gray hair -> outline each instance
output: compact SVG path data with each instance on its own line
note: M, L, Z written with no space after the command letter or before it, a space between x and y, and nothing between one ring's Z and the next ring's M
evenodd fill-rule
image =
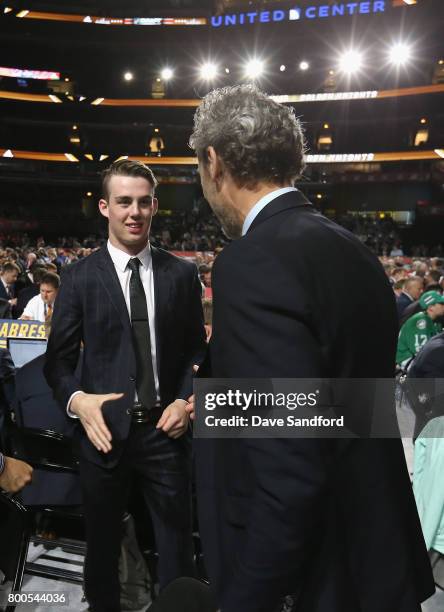
M305 150L301 125L292 108L276 102L254 85L249 84L215 89L204 97L194 116L194 129L189 142L190 147L195 151L200 162L205 164L207 160L207 147L212 146L223 161L233 179L239 187L253 187L259 182L283 185L296 180L301 174L305 166L303 158Z

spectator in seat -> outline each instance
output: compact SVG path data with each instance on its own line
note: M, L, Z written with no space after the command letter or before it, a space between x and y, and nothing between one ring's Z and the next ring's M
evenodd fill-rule
M417 299L406 307L402 315L399 323L401 327L409 318L415 314L419 313L422 309L420 304L419 299ZM440 284L435 284L427 286L427 291L436 291L441 294L443 294L443 289Z
M39 294L35 296L29 301L24 310L21 319L45 322L51 320L55 299L56 299L60 284L60 278L56 273L47 272L41 279Z
M33 283L30 285L20 290L17 297L16 316L19 318L22 314L26 306L31 299L35 296L39 294L41 280L47 273L46 269L38 265L33 265L32 270Z
M0 284L0 298L7 301L11 310L13 317L15 314L15 308L17 304L16 289L16 285L17 279L20 273L20 268L15 263L7 262L3 266L0 277L1 281Z
M435 291L428 291L423 294L419 301L422 311L411 317L404 324L401 328L399 335L396 358L396 362L400 367L405 368L429 339L436 335L442 331L442 325L437 319L444 317L444 296Z
M399 296L396 301L397 303L398 318L401 319L403 313L406 307L415 301L419 299L424 289L424 280L420 277L414 276L405 280L404 288Z

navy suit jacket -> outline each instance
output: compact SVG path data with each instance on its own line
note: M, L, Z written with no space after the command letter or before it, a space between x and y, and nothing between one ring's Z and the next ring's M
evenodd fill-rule
M298 612L420 612L420 602L434 592L433 582L400 439L342 439L237 438L227 439L194 439L200 529L206 566L222 612L273 612L285 595L294 594ZM214 304L213 330L209 354L199 373L217 378L393 378L398 326L394 295L379 261L355 236L314 211L309 202L297 191L273 199L257 216L246 235L225 248L214 263L212 284ZM362 409L358 400L353 408Z
M64 411L70 397L77 390L95 394L124 393L124 398L103 406L103 413L113 435L113 449L106 456L95 449L80 426L76 433L79 450L87 460L111 467L117 463L129 432L131 417L127 411L133 406L136 387L136 366L129 315L116 271L108 251L105 247L65 269L54 309L51 332L46 355L45 375ZM163 408L178 398L187 399L192 393L193 364L201 362L206 346L199 283L196 266L190 262L157 248L151 247L155 295L156 345L161 404ZM81 343L84 347L81 381L74 375Z
M403 292L396 298L398 317L400 321L402 317L405 310L409 305L413 303L413 301L408 295Z
M0 279L0 298L7 300L11 299L8 295L5 287L2 281ZM14 287L12 290L14 296Z

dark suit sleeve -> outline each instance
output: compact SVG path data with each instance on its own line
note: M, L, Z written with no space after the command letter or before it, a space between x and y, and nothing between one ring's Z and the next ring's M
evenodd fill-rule
M232 579L222 597L222 612L270 612L285 595L298 593L303 584L303 569L307 567L311 551L316 548L317 537L323 528L321 509L325 495L325 488L333 456L332 441L309 439L252 439L243 441L247 448L247 455L255 476L255 490L251 502L244 543Z
M187 317L185 335L185 344L184 367L179 383L176 395L176 399L188 399L193 391L193 365L200 365L204 358L206 350L206 339L201 294L201 286L198 277L197 270L194 266L190 281L190 294L189 305L187 311Z
M232 578L222 595L222 612L268 612L274 609L279 599L298 590L303 580L301 569L306 565L310 548L322 529L322 502L334 452L333 442L327 440L305 439L244 439L238 441L245 446L245 454L254 474L254 487L245 534L245 540ZM230 321L226 325L235 327L229 335L233 344L230 353L236 364L248 364L244 372L251 377L321 377L323 358L321 347L310 324L311 296L306 294L292 267L285 266L263 250L249 245L248 252L234 253L226 270L220 270L230 296Z
M74 271L72 267L65 270L55 304L52 320L51 331L48 343L44 373L48 384L52 389L56 398L62 405L66 406L72 394L82 389L75 375L82 338L82 330L83 316L79 290L74 283Z

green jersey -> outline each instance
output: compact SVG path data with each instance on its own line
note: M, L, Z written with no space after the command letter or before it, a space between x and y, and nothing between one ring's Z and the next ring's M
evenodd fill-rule
M396 364L403 364L415 356L421 348L429 339L442 331L442 327L441 323L435 322L428 316L426 312L421 312L412 316L403 324L399 333L396 358Z

